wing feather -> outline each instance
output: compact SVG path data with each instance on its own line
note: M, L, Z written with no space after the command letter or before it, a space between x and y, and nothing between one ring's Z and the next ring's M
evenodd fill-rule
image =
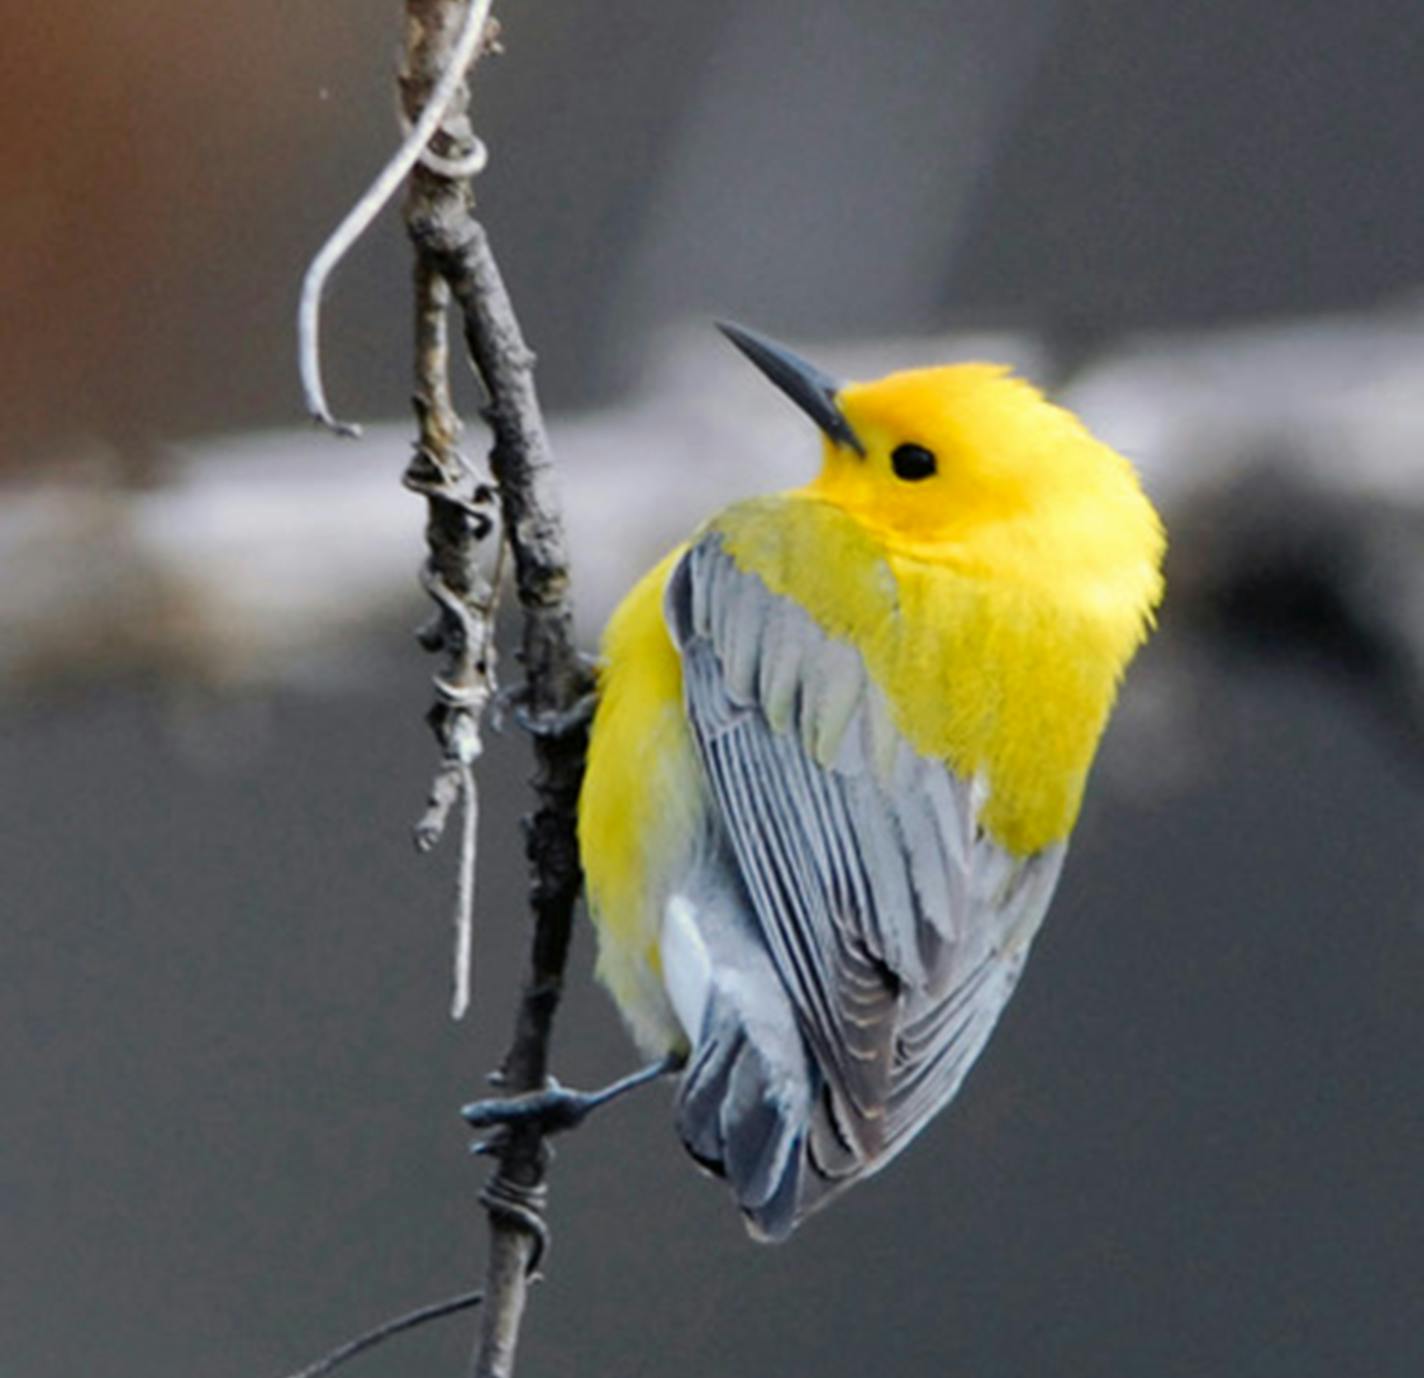
M768 950L827 1086L823 1122L812 1128L809 1153L832 1189L886 1162L954 1094L1010 995L1057 878L1065 849L1059 844L1026 859L1011 856L977 828L983 789L915 751L895 728L889 706L853 646L823 633L802 609L738 566L715 533L704 536L681 560L669 583L665 611L683 662L686 708L710 786Z

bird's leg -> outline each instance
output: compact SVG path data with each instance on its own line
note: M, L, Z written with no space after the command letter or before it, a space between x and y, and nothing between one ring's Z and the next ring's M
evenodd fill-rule
M464 1106L460 1114L475 1129L505 1129L517 1125L535 1123L545 1135L575 1128L594 1110L645 1084L681 1070L685 1062L684 1054L672 1053L658 1061L593 1092L580 1092L561 1086L551 1078L545 1089L513 1097L482 1100ZM488 1143L475 1145L475 1151L487 1150Z
M592 719L597 700L597 692L584 693L571 707L559 712L543 711L538 713L529 706L528 685L516 684L501 689L495 697L495 719L497 727L501 724L505 713L509 711L520 726L536 737L564 737L581 728L587 727ZM580 665L592 675L597 664L586 656L580 656Z

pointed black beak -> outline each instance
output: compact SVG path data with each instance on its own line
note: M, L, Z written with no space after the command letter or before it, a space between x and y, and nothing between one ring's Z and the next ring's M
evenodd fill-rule
M728 322L717 322L717 328L778 387L808 415L830 439L864 456L865 448L838 406L837 400L840 384L783 346L757 333Z

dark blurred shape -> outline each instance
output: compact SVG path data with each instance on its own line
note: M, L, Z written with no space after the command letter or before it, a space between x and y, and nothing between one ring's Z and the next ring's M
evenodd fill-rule
M1402 760L1424 783L1424 661L1416 624L1421 607L1417 568L1411 559L1396 558L1419 548L1420 524L1417 514L1323 491L1286 462L1265 464L1180 510L1174 526L1174 548L1189 552L1171 575L1183 627L1192 627L1206 643L1231 655L1238 669L1246 657L1261 657L1326 675L1349 690L1400 751Z

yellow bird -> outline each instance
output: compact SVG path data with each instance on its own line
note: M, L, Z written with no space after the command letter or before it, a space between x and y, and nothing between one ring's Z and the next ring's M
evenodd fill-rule
M661 561L629 593L609 623L578 823L588 900L600 939L599 971L644 1050L684 1064L676 1102L677 1129L694 1158L726 1180L755 1237L783 1239L805 1215L891 1160L956 1093L1014 988L1059 876L1093 757L1127 663L1150 629L1162 589L1163 528L1128 462L1005 367L976 363L927 368L842 386L770 339L726 324L722 332L823 431L822 472L804 488L732 504Z

